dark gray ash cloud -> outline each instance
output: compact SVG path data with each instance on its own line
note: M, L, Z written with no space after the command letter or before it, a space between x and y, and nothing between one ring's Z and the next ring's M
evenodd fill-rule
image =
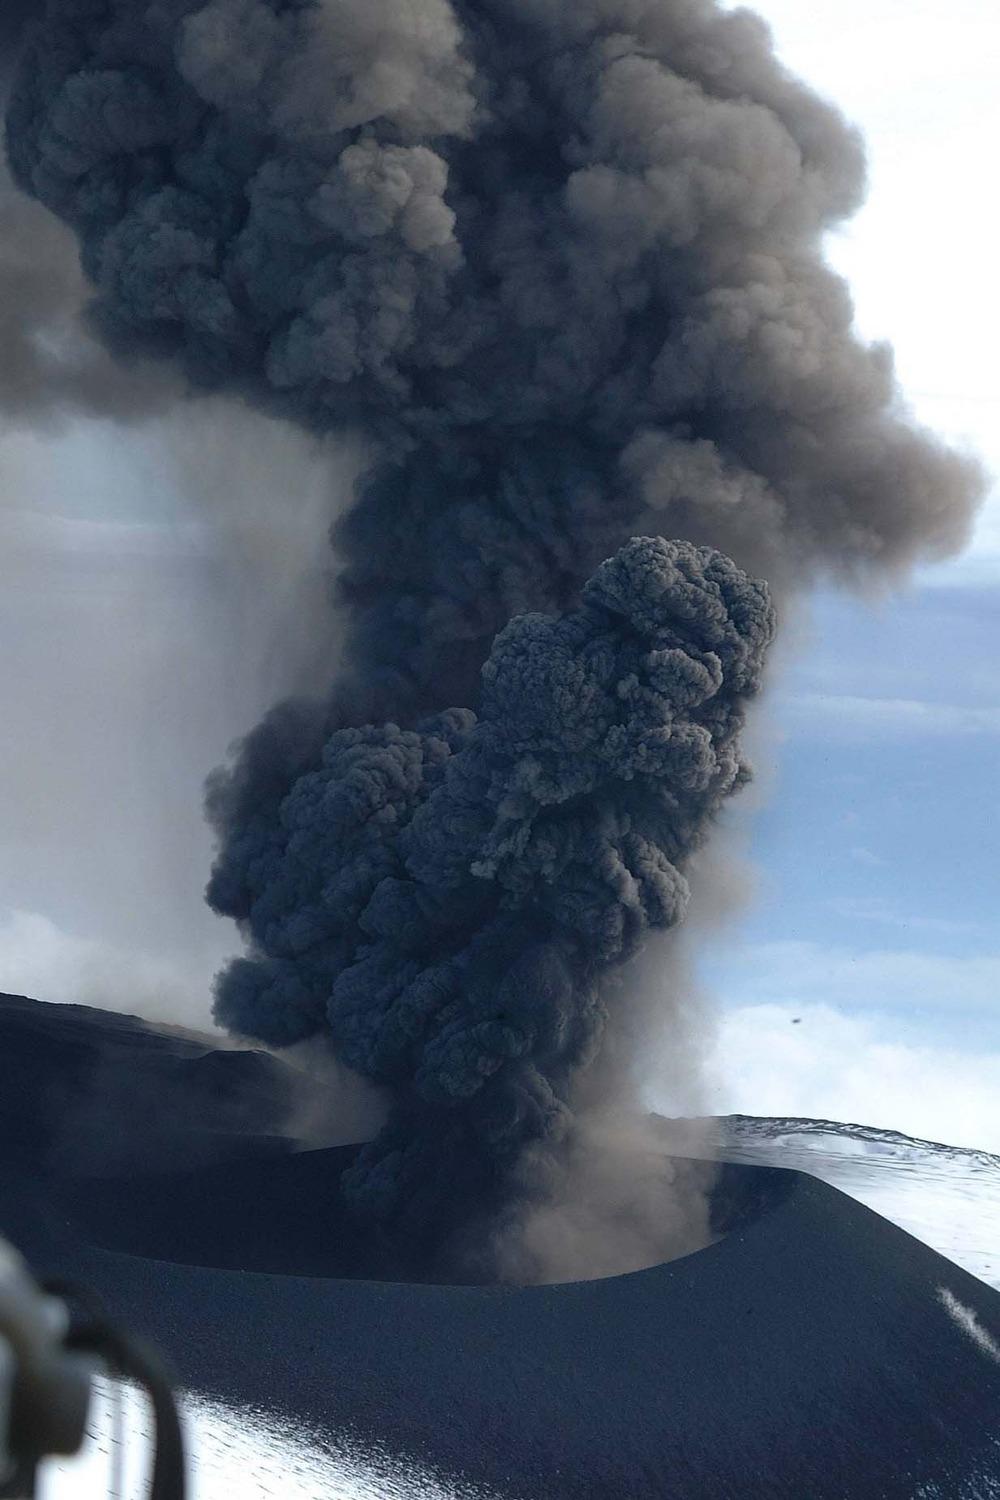
M435 706L449 666L469 696L492 635L519 608L560 607L623 535L644 525L717 545L784 582L817 565L858 572L948 550L962 540L978 479L968 466L899 417L889 352L854 339L848 293L819 257L821 235L860 202L865 172L857 134L774 62L764 25L747 12L724 13L710 0L480 0L474 4L276 0L49 0L46 25L28 50L9 112L8 149L18 181L76 228L96 291L95 318L121 347L174 353L196 381L238 389L323 428L361 421L389 453L339 537L361 650Z
M143 418L171 403L178 396L179 382L147 361L116 361L89 332L80 316L88 298L87 282L81 272L77 248L71 233L16 188L5 161L0 162L0 416L12 427L48 426L74 415L109 417L119 421ZM29 23L44 14L43 0L4 0L0 10L0 99L5 105Z
M391 1090L394 1106L387 1129L364 1153L347 1186L360 1207L411 1245L446 1222L453 1207L495 1197L527 1146L561 1133L572 1074L597 1051L604 1023L603 975L632 957L649 931L670 928L682 918L689 893L682 866L707 835L718 807L746 775L737 748L745 701L755 693L774 622L767 591L713 550L648 538L628 542L584 587L581 607L561 617L524 614L500 632L484 667L480 716L452 709L407 731L393 725L340 730L325 743L320 768L299 777L268 831L231 846L210 890L210 899L246 924L253 955L233 965L219 982L218 1014L233 1030L285 1046L329 1027L339 1056L363 1076Z
M464 996L469 1018L504 986L483 977L510 955L490 934L510 908L571 928L569 906L597 921L599 953L616 918L572 874L540 885L527 825L517 860L487 838L495 788L485 744L509 772L517 757L496 745L507 652L539 637L543 703L558 663L589 686L589 639L565 645L594 604L576 605L584 582L635 533L663 533L724 551L783 595L825 572L859 581L960 546L982 483L977 468L910 424L901 409L889 350L857 341L846 286L821 261L822 236L862 199L864 160L856 132L776 63L762 22L703 0L172 0L47 0L20 67L8 112L8 152L17 182L75 229L94 294L90 320L114 351L168 358L198 388L227 391L313 429L364 433L371 462L336 533L345 663L325 702L277 707L213 784L209 803L221 847L209 897L246 927L251 952L220 981L220 1012L252 1034L291 1039L329 1015L342 1049L363 1071L392 1073L400 1110L360 1170L387 1223L418 1198L390 1170L417 1178L427 1140L424 1094L453 1064L395 1035L401 966L437 976L398 1017ZM594 968L568 966L560 938L515 989L561 996L552 1076L503 1105L538 1120L560 1108L569 1059L585 1056ZM614 812L589 783L549 832L556 868L564 837L593 852ZM701 664L666 690L672 720L703 688L712 630L692 604L685 658ZM509 1124L476 1124L476 1107L435 1100L457 1135L503 1134ZM729 658L713 704L738 700L741 668ZM664 769L683 805L694 770L681 757ZM732 628L760 645L761 631L733 605ZM588 731L549 704L567 744ZM469 951L455 971L453 921ZM683 865L683 842L668 842L670 869ZM651 882L670 911L664 870ZM622 958L632 918L619 911ZM374 821L358 810L383 796Z

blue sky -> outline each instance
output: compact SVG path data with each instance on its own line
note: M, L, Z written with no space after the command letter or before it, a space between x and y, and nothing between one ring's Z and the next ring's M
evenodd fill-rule
M868 601L820 591L773 688L773 715L755 749L763 790L744 822L755 885L742 917L704 944L700 972L720 1001L714 1107L853 1118L1000 1149L1000 832L996 788L1000 756L1000 504L995 481L967 553L946 565L926 569L896 595ZM829 245L830 258L851 282L862 334L892 340L904 396L919 420L979 453L995 476L1000 466L1000 385L995 364L1000 307L992 264L999 214L986 185L1000 120L993 63L1000 27L990 0L845 0L760 0L782 56L863 127L868 144L870 191L867 207Z
M995 816L1000 720L996 647L1000 634L1000 592L977 587L921 588L879 608L827 594L815 602L811 643L772 692L773 718L755 759L771 795L761 798L752 818L751 855L759 872L752 906L705 969L730 998L761 997L768 987L747 951L786 943L815 956L816 971L770 978L771 998L822 997L845 1004L905 1003L946 1025L960 1002L974 1016L984 1041L1000 1046L1000 946L996 939L1000 822ZM874 994L875 957L904 954L927 959L926 979L909 998L901 965ZM844 969L833 955L851 954L857 970L851 993L843 993Z
M811 642L773 692L774 715L755 757L766 789L744 821L755 878L742 916L703 945L700 972L722 1005L721 1082L715 1107L846 1117L982 1146L1000 1147L1000 946L997 923L1000 823L995 814L1000 722L996 648L1000 629L1000 593L987 587L922 587L878 608L826 594L815 603ZM891 1075L876 1054L879 1047L894 1048ZM802 1029L788 1057L788 1029Z
M0 796L0 987L205 1022L210 975L234 940L200 903L211 846L199 812L201 778L277 692L312 681L329 648L321 606L330 453L309 438L207 403L148 429L118 431L95 423L60 432L0 434L3 656L0 662L8 760ZM1000 1150L1000 838L996 791L1000 753L1000 497L993 490L968 553L876 601L822 590L790 631L772 679L770 709L752 731L759 782L731 821L751 871L741 914L699 941L699 971L715 999L716 1025L705 1045L707 1108L846 1117ZM941 0L762 0L783 56L861 123L870 142L870 204L828 250L855 290L860 331L893 340L904 394L921 421L974 448L1000 470L1000 383L993 147L1000 134L994 0L949 0L947 26ZM337 460L345 495L353 460ZM275 490L291 498L276 518ZM205 656L206 636L225 645Z

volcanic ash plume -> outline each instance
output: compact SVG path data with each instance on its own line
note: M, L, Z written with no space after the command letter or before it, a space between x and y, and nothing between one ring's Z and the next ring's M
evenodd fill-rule
M737 746L743 703L755 690L774 621L766 589L711 549L647 538L631 540L586 583L581 606L561 617L520 615L501 632L484 667L480 716L452 709L407 731L395 727L340 730L327 740L318 769L299 778L270 828L258 830L216 875L211 897L246 922L256 955L233 966L219 983L218 1014L236 1030L283 1046L329 1026L338 1052L351 1067L390 1090L394 1110L386 1130L364 1153L346 1186L358 1205L414 1243L447 1218L450 1205L488 1202L529 1143L559 1134L572 1073L592 1057L604 1026L603 974L631 957L649 929L669 928L682 917L687 895L682 863L706 835L714 812L745 774Z
M0 406L3 419L12 425L37 425L77 412L123 420L141 417L178 395L178 386L148 362L126 371L78 325L85 298L85 287L70 234L15 188L5 161L0 163ZM44 9L38 0L4 0L0 8L0 100L6 103L21 38L30 20Z
M16 181L75 228L95 294L90 319L113 350L171 358L197 387L229 392L314 429L360 435L369 459L353 506L333 533L341 580L343 667L325 702L276 708L210 790L220 850L209 899L247 931L250 953L219 980L219 1014L245 1032L281 1043L328 1026L343 1058L390 1089L393 1121L351 1178L350 1193L389 1226L462 1213L566 1109L567 1081L601 1036L602 974L683 909L683 859L739 776L734 734L770 629L764 595L742 568L787 593L825 569L853 579L947 552L963 541L980 474L904 420L887 349L856 341L847 291L821 261L822 236L860 201L864 172L857 135L777 64L761 21L701 0L50 0L28 39L8 109L8 150ZM664 531L685 543L627 540Z

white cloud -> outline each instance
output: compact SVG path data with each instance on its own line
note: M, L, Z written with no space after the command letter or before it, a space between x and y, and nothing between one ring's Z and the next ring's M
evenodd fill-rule
M763 1004L739 1006L723 1014L707 1065L710 1081L708 1096L713 1112L821 1118L878 1126L952 1144L1000 1152L1000 1052L935 1045L933 1041L901 1042L891 1021L882 1016L848 1016L826 1005Z
M995 1011L1000 1015L1000 954L954 955L903 949L878 949L862 951L799 940L785 940L747 945L739 951L739 962L727 962L724 998L734 1004L776 1004L793 1006L814 1003L839 1005L847 998L852 1006L877 1010L942 1008L946 1016L958 1011Z
M873 868L885 866L886 860L865 846L853 846L850 851L851 858L856 862Z
M982 1325L974 1311L958 1300L947 1287L940 1286L936 1289L938 1298L951 1318L972 1340L981 1351L995 1362L1000 1364L1000 1345Z
M845 896L831 898L825 903L829 910L846 919L923 933L947 936L967 936L983 930L978 923L912 913L883 895L861 897ZM883 867L887 862L873 855L861 862ZM867 851L851 850L852 857L856 858Z
M821 727L825 736L834 735L838 738L864 738L924 735L938 737L1000 735L1000 708L989 706L961 705L905 698L886 698L810 693L783 696L780 706L783 719L797 728Z
M996 239L997 204L982 191L1000 115L992 64L996 48L996 10L983 0L949 0L949 26L941 27L942 0L907 0L903 22L901 0L871 0L851 7L851 25L844 27L844 0L754 0L753 7L771 22L780 54L789 66L840 105L865 134L870 164L870 195L864 209L828 242L831 260L851 284L862 334L893 342L902 386L918 417L936 431L980 453L994 473L1000 472L999 405L994 353L1000 321L1000 302L984 293L994 279L990 259ZM922 582L976 587L1000 578L1000 488L994 485L978 521L970 554L944 568L928 568ZM928 182L934 185L934 214L927 213ZM882 63L888 54L894 61L890 71Z
M81 1004L137 1015L163 1022L207 1027L212 969L179 963L66 932L41 913L13 910L0 915L0 990L51 1002Z

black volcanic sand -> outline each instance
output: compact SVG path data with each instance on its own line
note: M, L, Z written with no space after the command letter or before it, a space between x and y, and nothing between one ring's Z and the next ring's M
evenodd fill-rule
M725 1169L714 1208L730 1232L709 1248L660 1268L602 1281L542 1288L456 1287L360 1279L365 1247L340 1219L331 1183L344 1153L281 1155L249 1137L235 1150L233 1115L222 1133L226 1156L183 1171L124 1171L93 1181L15 1136L0 1153L0 1225L42 1271L71 1276L101 1290L119 1318L156 1339L186 1385L230 1402L287 1414L321 1431L340 1432L522 1500L601 1496L657 1500L867 1500L988 1494L986 1475L1000 1480L1000 1364L955 1323L938 1296L945 1287L1000 1341L1000 1295L868 1210L806 1174L754 1168ZM35 1036L34 1083L49 1066L48 1098L80 1097L82 1064L76 1056L76 1095L57 1078L85 1028L91 1053L104 1033L110 1054L160 1079L191 1057L176 1041L114 1017L0 1002L0 1119L14 1120L7 1065L12 1020L24 1064ZM258 1059L264 1097L274 1103L275 1074L267 1059ZM108 1120L99 1112L90 1117L89 1156ZM238 1055L222 1053L217 1071L248 1068ZM206 1133L219 1132L208 1100L202 1103ZM144 1041L122 1046L122 1029L144 1030ZM134 1114L119 1127L141 1137L144 1122ZM34 1100L36 1132L46 1107ZM199 1121L188 1107L185 1133ZM162 1153L162 1121L153 1144Z

